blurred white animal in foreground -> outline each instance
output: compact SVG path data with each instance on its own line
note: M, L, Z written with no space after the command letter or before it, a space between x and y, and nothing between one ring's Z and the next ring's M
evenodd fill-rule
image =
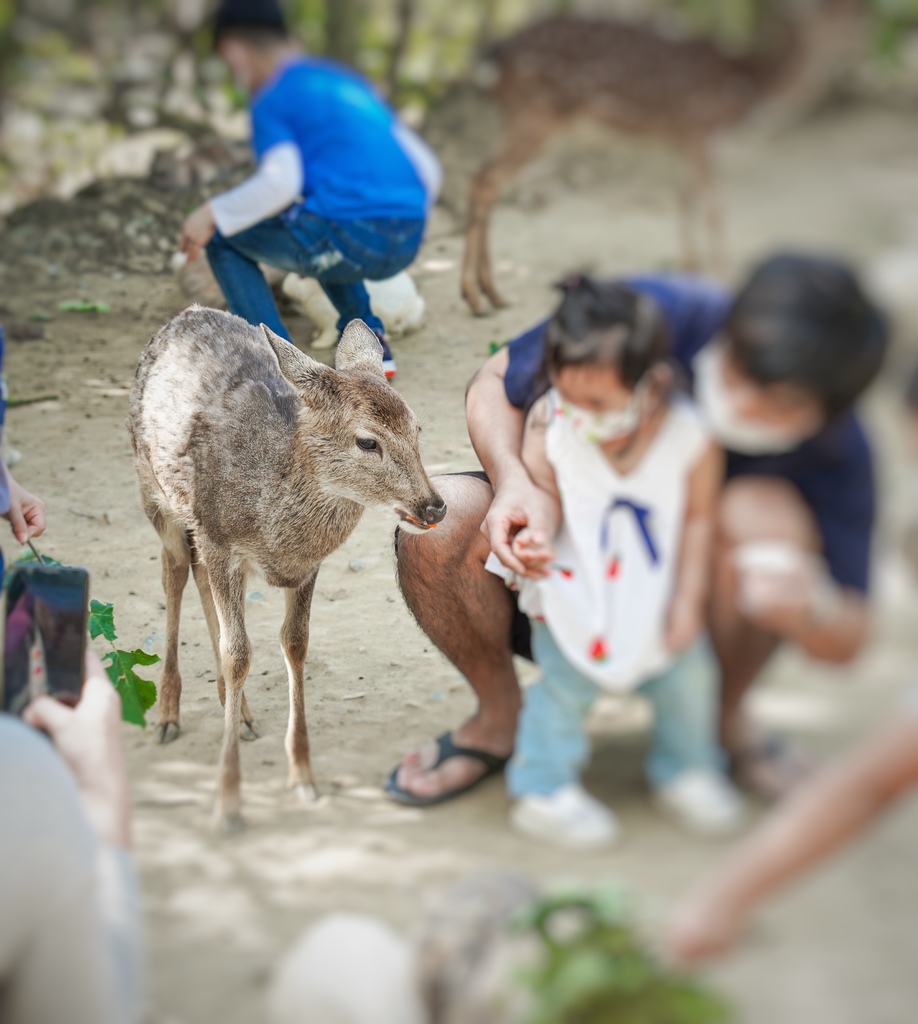
M422 1024L426 1018L413 976L414 969L410 944L381 921L360 914L338 913L323 919L306 932L280 963L268 993L268 1018L271 1024L382 1024Z
M404 271L386 280L365 282L373 311L382 320L388 335L402 335L417 329L422 323L426 306L411 276ZM320 335L310 343L312 348L332 348L338 341L337 323L338 313L315 279L289 273L283 282L282 289L285 295L301 306L306 315L320 329Z

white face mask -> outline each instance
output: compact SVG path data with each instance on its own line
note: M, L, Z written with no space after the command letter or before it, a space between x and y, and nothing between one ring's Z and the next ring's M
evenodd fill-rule
M706 346L698 353L693 363L695 378L695 396L704 418L715 437L727 450L748 455L782 454L796 448L807 438L783 428L751 419L744 418L736 412L733 396L724 384L723 368L725 357L724 346L715 342Z
M624 409L599 412L584 409L568 401L554 387L551 393L553 409L556 415L564 417L569 423L573 432L578 439L589 444L599 444L623 438L633 433L640 424L641 418L640 405L643 389L640 384L635 389L629 405Z

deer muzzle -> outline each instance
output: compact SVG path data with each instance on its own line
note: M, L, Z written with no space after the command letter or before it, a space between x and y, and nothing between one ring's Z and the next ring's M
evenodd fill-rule
M416 508L409 512L399 507L396 510L402 522L423 531L435 528L445 517L447 510L447 505L439 495L435 493L429 497L427 504Z

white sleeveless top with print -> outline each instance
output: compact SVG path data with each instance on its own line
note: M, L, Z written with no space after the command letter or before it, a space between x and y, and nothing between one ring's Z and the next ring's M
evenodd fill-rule
M520 607L526 614L544 621L570 664L605 688L617 692L629 691L665 669L670 659L664 640L667 615L678 565L689 476L706 449L710 440L692 403L681 395L672 400L665 420L639 464L627 474L618 473L597 446L577 438L570 422L560 411L557 392L549 391L551 418L546 431L546 455L555 473L562 504L563 522L555 543L555 557L550 577L538 581L517 577L492 554L486 566L520 592Z

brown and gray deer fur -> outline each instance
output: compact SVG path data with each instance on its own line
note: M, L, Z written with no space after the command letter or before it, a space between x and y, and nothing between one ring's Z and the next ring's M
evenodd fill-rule
M860 0L813 0L812 9L796 14L778 10L768 47L739 57L726 53L707 40L665 38L650 26L606 18L559 16L537 22L497 45L490 56L496 77L493 93L504 123L497 152L471 179L461 291L474 314L485 313L485 297L496 307L504 304L494 283L488 241L490 214L504 186L538 155L548 142L582 117L631 136L667 142L686 159L690 171L680 196L683 259L687 266L697 267L701 262L696 236L698 214L705 212L713 265L722 264L720 219L711 150L717 137L736 127L770 98L801 90L807 80L862 45L864 14Z
M159 740L165 743L178 737L181 682L177 658L181 599L190 569L198 586L218 667L218 689L226 711L218 780L218 816L229 828L240 823L239 735L256 736L242 689L251 663L244 616L246 578L252 571L286 591L286 615L280 634L288 671L290 710L286 741L290 783L305 797L314 795L304 701L304 663L308 646L310 605L320 562L347 539L367 505L393 510L408 530L426 530L442 520L446 508L422 467L418 446L419 422L384 376L378 339L361 321L352 321L341 338L334 369L310 358L264 327L254 327L229 313L193 306L172 320L150 342L139 360L128 421L144 510L162 540L162 575L167 605L167 638L160 698Z

